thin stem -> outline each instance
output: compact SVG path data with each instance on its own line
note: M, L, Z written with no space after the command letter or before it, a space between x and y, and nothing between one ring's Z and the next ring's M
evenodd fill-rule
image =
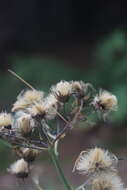
M53 142L53 144L63 135L66 131L70 129L68 125L69 124L66 124L63 130L58 134Z
M60 165L59 162L58 158L55 153L54 151L54 147L50 147L52 148L49 148L49 152L51 156L53 162L57 171L60 178L63 183L65 188L68 190L73 190L73 189L68 182L64 175Z
M9 69L8 71L14 76L24 83L26 85L33 90L35 90L35 88L26 81L13 71Z
M69 123L58 111L54 108L57 114L65 123L69 124Z
M21 147L26 148L34 149L42 151L43 150L47 150L47 148L37 147L38 146L24 144L15 143L14 145L16 146L16 145Z
M73 128L73 126L75 123L82 109L83 105L83 101L81 101L81 104L78 110L74 116L72 120L72 122L71 120L69 124L69 121L65 126L63 130L58 134L53 142L53 144L65 133L71 129Z

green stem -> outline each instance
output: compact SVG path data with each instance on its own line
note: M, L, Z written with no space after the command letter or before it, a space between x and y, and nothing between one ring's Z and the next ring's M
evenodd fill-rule
M53 162L58 173L59 177L63 183L65 188L68 190L73 190L73 189L69 184L67 180L64 175L60 165L59 162L57 155L55 154L54 147L50 147L52 148L49 148L49 152L51 156Z

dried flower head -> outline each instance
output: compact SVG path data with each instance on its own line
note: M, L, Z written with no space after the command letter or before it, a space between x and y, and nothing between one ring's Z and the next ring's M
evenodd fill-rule
M28 107L30 105L36 103L34 102L39 102L43 100L44 96L44 93L42 91L32 90L28 90L24 92L22 92L18 95L17 100L13 105L12 111L14 112L20 110L20 109L24 109Z
M37 149L23 148L19 148L19 147L15 149L15 151L19 157L24 158L25 161L30 162L34 161L37 156L39 155L40 151L36 150Z
M10 129L11 127L12 119L11 118L11 114L5 113L7 112L3 112L1 113L0 114L0 127L4 127Z
M124 190L124 187L122 182L119 176L115 175L116 174L106 173L108 174L103 174L95 178L92 182L92 190Z
M51 94L46 98L45 103L45 108L46 114L46 118L50 120L50 119L54 119L57 114L58 105L58 101L54 95L52 94Z
M21 159L12 164L8 170L11 174L15 175L20 178L24 178L28 177L29 172L29 168L28 163L23 159Z
M81 152L78 158L75 163L75 165L73 171L76 169L78 171L82 174L93 174L104 171L110 171L114 172L116 171L116 167L118 160L115 155L114 155L106 150L104 150L100 148L95 148L93 149L89 149L91 150Z
M24 100L27 102L34 103L34 102L38 102L42 101L44 97L44 93L42 91L32 90L27 90L23 95Z
M17 111L26 109L29 105L30 104L23 99L20 99L18 100L14 103L12 108L12 112L16 112Z
M23 115L16 120L16 122L14 122L13 129L14 127L17 131L21 132L22 136L26 137L31 135L31 133L35 123L34 122L34 121L30 115L28 114L23 113L25 114Z
M83 82L84 81L72 81L72 93L76 95L76 96L80 98L84 97L86 91L88 87L88 84Z
M40 116L43 117L44 116L46 111L46 107L44 102L40 102L42 103L37 103L28 108L27 109L29 113L29 115L30 113L32 117Z
M40 151L33 149L25 148L22 150L24 159L28 162L30 162L34 161L37 156L39 155Z
M94 105L96 109L100 109L102 111L116 111L118 102L117 103L117 99L116 96L112 94L105 90L101 90L99 91L99 95L97 95L94 99L92 104Z
M64 81L60 81L60 82L55 85L57 86L53 86L51 89L54 94L58 100L58 101L63 102L64 102L68 101L69 97L71 94L72 90L72 86L71 82Z

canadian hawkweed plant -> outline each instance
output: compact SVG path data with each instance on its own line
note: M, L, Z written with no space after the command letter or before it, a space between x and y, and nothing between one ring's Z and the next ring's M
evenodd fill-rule
M59 143L65 135L79 125L81 121L87 122L88 116L97 112L102 115L104 119L107 117L110 112L117 110L117 99L115 95L105 90L101 89L98 92L90 83L86 83L82 81L61 81L51 87L48 95L46 97L45 93L34 88L14 72L10 70L8 71L25 83L28 88L22 91L21 91L13 105L10 113L4 112L0 113L0 138L8 142L12 150L18 155L19 159L8 168L8 172L14 175L18 178L25 179L30 175L31 169L31 165L39 154L44 151L48 151L51 157L60 178L66 190L88 190L86 189L95 190L125 190L122 180L119 176L117 167L118 163L118 158L112 153L100 147L95 147L81 152L74 164L73 172L77 171L79 174L86 175L88 179L83 184L76 188L72 187L64 175L59 162ZM38 178L32 178L38 190L42 189L39 184Z

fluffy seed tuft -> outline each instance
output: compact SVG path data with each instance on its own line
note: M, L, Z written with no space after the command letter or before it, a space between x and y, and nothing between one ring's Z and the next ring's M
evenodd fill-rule
M58 101L63 102L69 101L68 100L69 96L71 95L72 89L72 84L70 82L64 81L60 81L60 82L56 84L56 85L51 88L51 90L54 94L58 100Z
M114 155L110 153L106 150L104 150L100 148L95 148L93 149L89 149L91 150L81 152L78 158L75 163L75 165L73 171L76 170L80 172L82 174L92 174L104 171L110 171L114 172L116 171L116 167L118 160Z
M35 103L35 102L39 102L42 101L44 97L44 93L42 91L32 90L28 90L24 92L22 92L18 95L17 100L14 104L12 110L13 112L23 109L27 108L28 106Z
M84 81L72 81L72 93L76 95L76 96L80 98L84 97L86 91L88 87L88 84L83 82Z
M29 101L27 102L33 103L34 101L38 102L42 101L43 97L44 97L44 93L42 91L32 90L28 90L24 93L23 97L26 102Z
M24 178L28 177L29 172L29 168L28 163L23 159L21 159L12 164L8 170L11 174L15 175L20 178Z
M123 184L119 176L118 176L114 174L109 173L107 174L102 174L102 175L95 178L92 183L92 190L124 190Z
M12 115L5 112L2 113L0 113L0 127L6 127L6 128L10 127L12 122L11 116Z
M118 104L116 96L112 94L105 90L100 90L98 95L94 98L93 102L93 106L94 105L96 109L100 109L102 111L116 111L117 109L117 104Z
M28 108L27 109L29 113L30 113L32 117L35 117L39 115L39 116L43 117L44 116L46 111L45 104L46 103L40 102L42 103L37 103Z
M45 108L46 114L46 118L50 120L55 118L55 117L57 114L58 105L58 101L54 95L52 94L51 94L46 98L45 103Z
M31 116L31 115L23 113L20 117L15 120L14 119L13 125L13 129L14 129L21 133L23 135L21 136L27 137L31 135L32 130L34 127L35 123Z

